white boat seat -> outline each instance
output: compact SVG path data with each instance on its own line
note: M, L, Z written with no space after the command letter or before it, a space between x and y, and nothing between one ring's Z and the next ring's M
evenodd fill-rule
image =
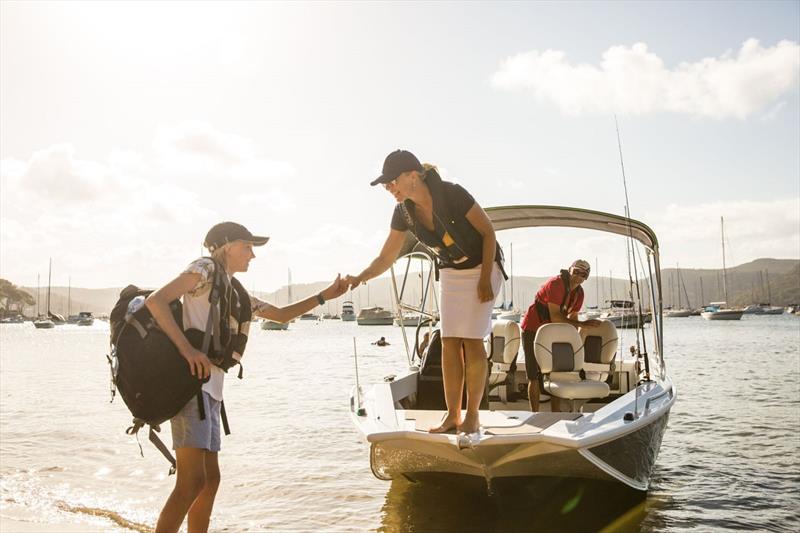
M559 398L569 400L584 400L607 397L610 391L608 384L601 381L580 379L580 373L584 364L583 342L576 328L569 324L561 323L544 324L538 329L534 342L534 354L544 377L544 388L546 393Z
M612 322L607 320L601 320L601 326L590 328L581 327L578 330L582 340L584 355L584 363L583 368L586 378L598 381L606 381L611 370L611 364L616 354L619 342L616 328Z
M506 402L511 388L513 388L513 383L509 383L509 374L519 352L521 343L521 333L519 325L515 322L510 320L498 320L493 322L491 335L486 339L487 351L490 355L491 369L489 380L489 393L498 395L502 401Z

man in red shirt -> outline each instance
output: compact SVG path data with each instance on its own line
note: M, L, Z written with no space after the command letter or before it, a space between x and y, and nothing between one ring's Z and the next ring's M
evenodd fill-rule
M538 412L540 392L543 386L541 373L533 349L536 332L541 325L548 323L569 323L576 327L595 327L601 324L599 320L578 321L578 313L583 305L584 293L581 284L589 277L590 265L587 261L579 259L573 262L568 270L561 270L560 275L554 276L541 286L521 323L523 347L525 357L529 399L532 411ZM553 396L551 406L553 413L560 410L558 399Z

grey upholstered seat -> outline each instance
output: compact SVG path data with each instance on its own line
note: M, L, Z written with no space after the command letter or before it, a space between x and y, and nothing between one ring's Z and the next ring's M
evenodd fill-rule
M571 408L575 406L574 400L586 400L606 397L609 393L609 386L601 381L581 379L580 372L584 364L583 342L576 328L569 324L560 323L542 325L537 332L534 343L534 354L544 377L544 388L545 392L558 398L571 401Z

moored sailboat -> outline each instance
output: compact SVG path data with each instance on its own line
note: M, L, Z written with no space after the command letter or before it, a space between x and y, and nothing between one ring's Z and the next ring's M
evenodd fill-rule
M730 308L727 305L728 298L727 281L727 276L725 252L724 218L720 216L721 224L722 258L723 264L723 274L722 278L725 301L721 302L712 302L700 315L707 320L740 320L745 310Z

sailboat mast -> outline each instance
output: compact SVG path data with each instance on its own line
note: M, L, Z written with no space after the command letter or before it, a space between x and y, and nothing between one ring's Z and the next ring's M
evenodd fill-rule
M768 293L768 297L767 301L769 305L772 305L771 290L769 280L768 268L767 270L766 268L765 273L766 282Z
M287 295L288 301L287 303L291 304L293 300L292 299L292 286L291 271L292 270L288 269L288 280Z
M50 308L51 286L51 277L52 259L50 257L49 263L48 276L48 280L47 303L47 314L49 318L50 312Z
M71 277L72 276L68 277L68 302L67 319L71 314Z
M37 272L37 287L36 308L36 313L37 319L40 315L40 276Z
M724 230L724 219L725 218L721 217L721 232L722 248L723 270L723 290L725 299L727 305L728 300L727 283L726 266L725 253Z

